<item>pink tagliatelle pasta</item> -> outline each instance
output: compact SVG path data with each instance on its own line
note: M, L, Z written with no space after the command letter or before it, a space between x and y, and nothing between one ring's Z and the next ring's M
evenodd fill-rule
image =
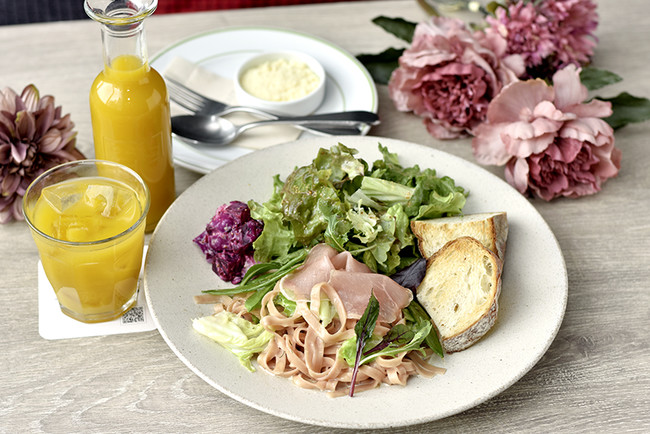
M326 391L332 396L340 396L348 393L352 376L352 369L341 357L337 357L337 352L343 342L355 336L354 327L357 320L347 318L345 310L334 288L325 282L314 286L311 303L299 302L293 316L287 317L278 310L273 301L280 291L277 287L264 297L260 312L261 322L267 330L272 331L275 335L264 351L258 356L257 360L262 369L274 375L292 378L293 383L301 387ZM379 357L367 364L361 366L357 376L355 389L357 392L374 388L383 383L405 385L410 375L421 375L429 377L442 373L446 370L428 364L415 352L404 352L395 357ZM321 324L318 314L318 304L321 294L325 294L337 311L337 315L328 326ZM378 324L374 333L381 335L385 334L393 324ZM404 322L402 317L395 323Z
M246 294L233 296L200 296L196 302L215 303L215 312L225 310L249 320L258 317L263 328L273 334L266 348L257 355L258 365L265 371L273 375L289 378L299 387L324 391L333 397L349 394L354 369L337 353L344 342L355 337L355 326L359 318L349 307L350 296L341 297L342 291L326 281L313 284L307 298L298 296L295 302L295 308L290 315L276 303L276 298L281 295L284 287L281 279L272 290L265 295L258 310L249 313L245 308ZM380 356L367 363L361 365L357 374L354 388L356 392L372 389L384 384L395 385L406 385L408 378L414 375L429 377L444 373L445 369L432 366L424 360L432 354L428 351L424 356L418 351L405 351L393 356L384 357ZM381 316L374 329L374 335L382 337L394 326L405 322L401 308L396 308L390 316L392 321L382 321ZM324 323L320 316L321 303L328 303L335 312L329 323ZM329 252L333 255L326 262L338 262L334 252Z
M371 293L377 295L379 309L373 335L382 338L395 326L406 322L402 311L413 299L412 293L385 276L374 273L364 265L352 258L348 252L339 252L322 243L312 249L302 266L276 283L275 287L264 296L258 309L249 312L244 304L251 293L232 296L222 295L203 295L195 297L196 303L214 303L215 313L226 311L250 321L257 319L263 328L272 335L270 341L257 356L257 362L261 369L273 375L290 378L296 386L324 391L331 397L349 394L354 370L339 352L343 343L356 337L355 326L361 317ZM433 366L425 361L432 353L426 349L424 357L420 351L405 351L389 356L378 356L360 366L355 379L354 390L358 392L375 388L382 384L405 384L413 374L428 377L444 373L444 369ZM296 306L287 311L276 299L288 296ZM322 316L323 307L330 312L329 316Z
M215 302L215 312L226 310L248 319L254 315L260 318L261 324L274 335L264 351L258 355L257 361L261 369L273 375L290 378L296 386L327 391L329 396L335 397L348 394L353 371L343 358L337 356L338 349L344 341L355 336L354 327L358 320L347 318L344 308L332 287L324 282L314 287L312 293L316 302L324 292L336 308L338 316L327 326L321 324L318 314L318 309L313 303L299 302L293 315L286 317L273 300L281 290L277 287L265 296L260 311L248 312L244 307L246 297L236 296L203 297L200 302ZM426 362L421 354L416 351L399 353L396 357L378 357L373 361L360 367L355 386L355 393L375 388L383 383L405 385L410 376L415 375L430 377L444 373L445 369L434 366ZM374 332L379 335L385 334L393 324L378 324ZM395 324L403 322L403 318L399 318Z

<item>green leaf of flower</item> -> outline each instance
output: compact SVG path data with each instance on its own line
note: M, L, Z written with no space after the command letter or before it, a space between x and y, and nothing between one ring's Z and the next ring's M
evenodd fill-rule
M372 20L373 23L381 27L388 32L401 39L409 43L412 43L413 36L417 23L412 22L399 18L391 18L384 16L378 16Z
M604 119L612 128L617 129L622 127L630 123L642 122L650 119L650 100L644 98L636 97L626 92L622 92L618 96L611 98L597 98L602 100L611 102L613 113L610 117Z
M357 56L357 59L366 67L376 83L381 84L387 84L389 81L392 73L398 66L398 58L403 54L404 49L389 48L379 54L361 54Z
M622 81L622 78L618 75L609 71L589 66L582 69L580 73L580 79L582 84L586 86L588 90L595 90L603 87L612 84Z
M507 10L507 6L504 4L497 1L490 1L485 7L485 11L489 14L496 17L496 13L497 9L502 8Z
M398 66L398 60L405 49L389 48L378 54L361 54L356 57L369 71L374 81L380 84L388 84L392 73ZM412 22L399 18L391 18L383 16L378 16L371 21L398 38L411 44L417 23Z
M430 16L440 16L440 14L435 7L434 7L426 0L417 0L418 5L422 8L425 13Z

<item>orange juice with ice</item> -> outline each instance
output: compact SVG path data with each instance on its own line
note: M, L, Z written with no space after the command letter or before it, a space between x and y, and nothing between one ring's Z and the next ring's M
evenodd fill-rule
M90 103L96 158L118 162L132 168L145 180L151 195L151 205L147 219L147 232L152 230L175 197L174 173L172 159L170 107L165 83L160 74L140 58L132 55L120 55L112 60L96 78L91 88Z
M143 252L145 227L142 218L147 202L133 188L117 180L98 176L68 179L42 188L40 195L33 206L25 206L26 214L30 222L41 233L33 232L45 272L56 294L63 312L74 318L87 322L104 321L117 318L135 302Z

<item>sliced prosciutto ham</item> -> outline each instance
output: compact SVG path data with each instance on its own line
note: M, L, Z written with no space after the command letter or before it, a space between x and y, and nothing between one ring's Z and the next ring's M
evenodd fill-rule
M281 281L283 290L291 294L296 301L309 301L312 289L315 285L326 283L332 286L339 295L349 318L359 319L366 308L371 292L375 294L380 306L379 321L391 323L397 319L400 311L412 301L412 292L401 286L385 275L374 273L364 264L354 259L349 252L339 252L325 244L319 244L312 249L301 267Z

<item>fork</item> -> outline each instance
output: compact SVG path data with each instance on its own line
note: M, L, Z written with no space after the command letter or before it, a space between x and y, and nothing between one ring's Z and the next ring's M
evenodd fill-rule
M253 107L234 105L228 105L222 102L208 98L198 93L177 80L169 77L164 77L168 83L168 88L171 100L186 109L194 113L219 117L235 112L245 112L253 114L266 119L278 119L279 116ZM320 135L358 135L362 133L362 124L351 126L312 128L296 125L300 129ZM379 118L375 113L363 111L349 111L351 120L356 120L361 123L372 125L378 124Z

